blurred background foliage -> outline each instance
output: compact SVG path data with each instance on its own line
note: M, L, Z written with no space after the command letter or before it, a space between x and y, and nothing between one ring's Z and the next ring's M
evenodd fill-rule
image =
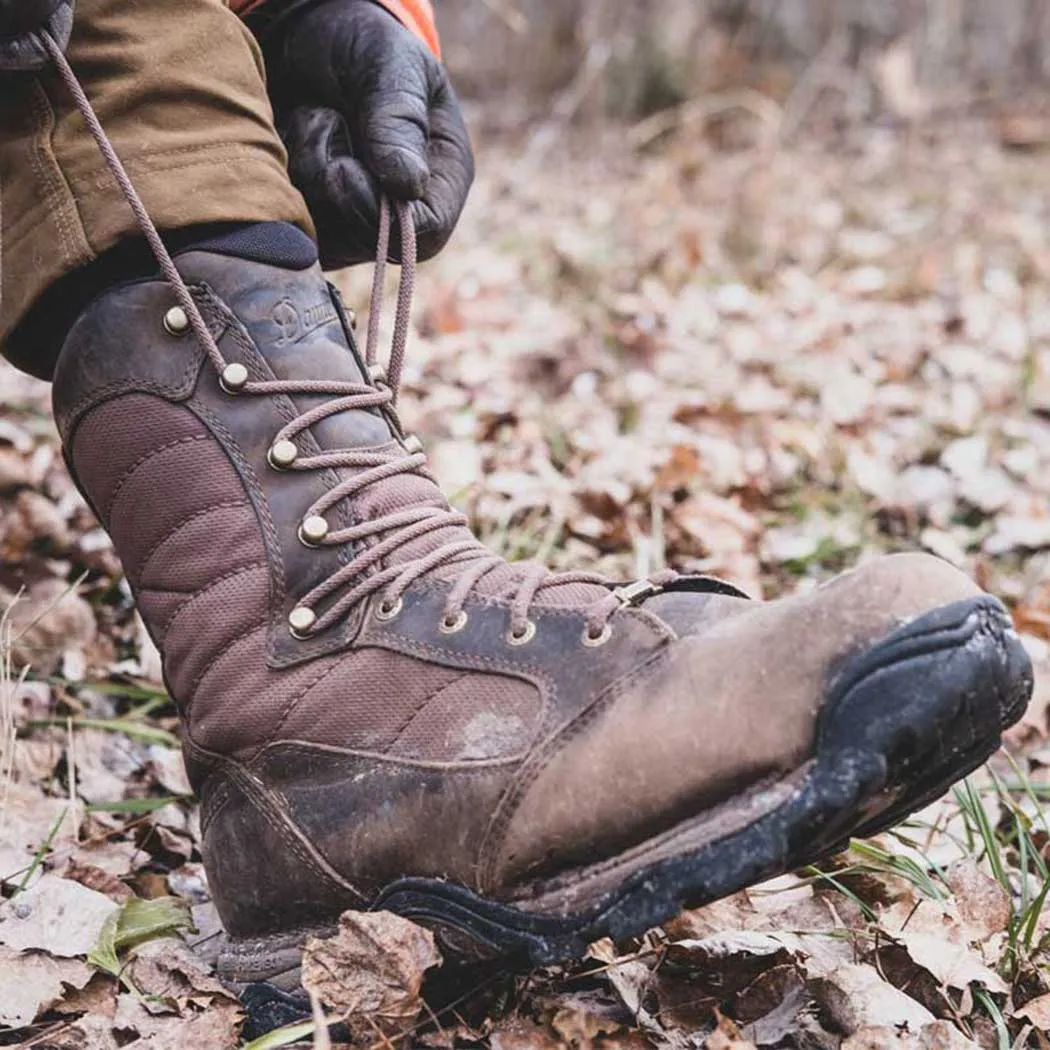
M753 114L756 131L775 132L781 141L814 121L834 129L874 120L915 122L928 117L987 115L1013 122L1003 133L1022 137L1041 132L1043 114L1031 98L1050 84L1050 0L437 0L448 60L464 97L482 104L484 121L520 128L542 115L558 123L596 122L607 118L635 121L685 108L689 119L717 127L727 112Z

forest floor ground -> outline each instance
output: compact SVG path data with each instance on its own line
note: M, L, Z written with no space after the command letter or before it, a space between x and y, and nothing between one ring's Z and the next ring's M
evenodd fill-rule
M724 575L762 599L810 588L861 559L887 551L925 549L959 565L1007 602L1039 672L1034 705L987 768L899 829L826 863L692 913L630 945L597 944L583 963L523 975L431 973L419 1002L409 961L382 953L360 979L395 987L390 1019L350 1017L357 1045L390 1046L404 1032L418 1046L558 1047L861 1048L1050 1047L1050 852L1048 711L1050 696L1050 153L1006 151L984 128L966 126L931 136L872 129L835 143L728 152L686 135L650 151L626 151L623 134L585 142L535 138L529 150L481 142L478 186L459 233L441 259L422 268L402 414L424 440L446 489L499 553L634 578L666 567ZM67 478L48 408L47 386L0 369L0 600L6 608L0 734L0 1045L73 1048L241 1046L243 1012L207 972L210 919L195 812L177 748L177 722L110 544ZM368 273L340 277L351 305L365 308Z

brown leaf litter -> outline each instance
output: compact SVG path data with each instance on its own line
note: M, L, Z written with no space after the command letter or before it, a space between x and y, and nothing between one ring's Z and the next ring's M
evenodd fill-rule
M517 976L442 966L431 934L395 916L347 914L335 939L310 942L304 980L331 1019L345 1018L357 1046L710 1050L946 1050L1050 1045L1050 920L1038 909L1050 839L1042 803L1050 787L1050 228L1044 159L980 134L901 140L880 129L850 134L845 148L720 152L689 136L626 159L620 142L572 152L552 167L493 143L455 245L421 277L419 323L402 406L426 440L437 472L486 540L501 552L631 578L668 566L726 576L761 598L813 586L865 555L924 548L961 566L1006 600L1038 669L1035 703L1002 755L972 781L998 853L992 856L952 795L862 851L686 914L628 945L596 944L585 961ZM0 368L0 608L7 607L13 665L0 705L0 1045L99 1050L238 1046L244 1013L210 970L218 938L201 863L198 819L172 735L178 723L158 681L157 655L134 614L113 551L63 469L44 387ZM189 938L176 924L120 941L112 918L177 896L202 928ZM920 105L910 74L891 49L879 75L900 108ZM367 298L368 275L351 272L340 280L351 303Z

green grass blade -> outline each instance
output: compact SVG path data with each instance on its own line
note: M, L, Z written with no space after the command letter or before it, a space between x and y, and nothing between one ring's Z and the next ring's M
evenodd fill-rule
M33 876L43 862L45 856L49 852L60 827L68 812L67 806L55 820L44 841L36 852L17 889L16 894L25 890Z
M151 813L173 803L186 802L192 801L192 796L171 795L173 796L106 801L90 803L85 806L86 812L94 812L138 815Z
M133 738L171 748L178 748L181 744L175 735L165 730L131 720L113 719L83 718L66 719L62 718L31 719L25 724L32 728L50 728L54 727L65 728L70 723L74 729L94 729L123 734Z
M292 1044L314 1034L317 1025L313 1021L299 1023L272 1031L260 1037L245 1045L241 1050L272 1050Z

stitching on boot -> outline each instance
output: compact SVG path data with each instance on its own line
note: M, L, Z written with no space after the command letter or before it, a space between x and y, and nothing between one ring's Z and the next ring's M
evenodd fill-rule
M177 439L157 447L143 454L130 465L126 469L120 477L111 495L108 506L105 510L107 520L111 515L112 509L124 488L131 478L139 469L161 454L184 445L209 441L208 434L196 434Z
M245 628L243 634L231 644L220 649L216 654L201 670L187 689L188 698L185 704L185 716L188 720L193 709L193 705L202 682L223 656L235 651L241 647L248 644L260 630L266 630L268 626L268 618L254 623Z
M56 421L67 442L71 442L80 416L90 408L109 399L111 395L136 392L155 395L167 402L186 400L192 393L206 358L205 350L196 339L189 346L189 360L186 367L173 383L163 383L148 379L120 379L94 388L67 408L55 405ZM214 337L221 340L229 324L226 316L216 309L205 286L192 286L199 309Z
M194 513L182 519L150 549L146 553L145 558L136 575L140 581L146 576L153 560L169 542L173 541L183 530L201 519L223 510L241 508L252 510L249 500L224 501ZM149 588L155 591L157 588Z
M190 402L191 410L208 425L233 463L249 495L265 538L265 545L271 561L271 579L277 583L277 594L272 596L276 600L274 604L278 606L283 602L286 591L286 585L279 536L269 512L269 508L263 487L254 469L248 462L232 434L215 413L197 398Z
M173 394L173 386L152 380L136 379L132 380L122 379L95 388L88 394L79 399L69 408L64 410L56 409L56 414L59 418L60 427L71 428L65 438L68 444L73 441L79 418L90 409L98 406L123 394L140 393L151 396L156 396L170 405ZM203 365L203 354L201 351L198 356L186 370L174 385L174 389L180 389L190 382Z
M266 819L288 845L293 854L309 866L316 875L342 889L348 890L363 901L367 899L366 895L341 875L315 850L288 815L268 805L272 794L242 763L204 748L187 732L182 746L200 762L226 775L219 788L225 792L220 804L213 804L205 815L202 811L202 833L210 828L230 799L230 783L239 788L253 808Z
M297 692L292 695L279 714L274 730L263 745L263 749L275 742L276 738L295 709L304 698L319 684L335 671L341 669L343 661L333 656L331 664L308 682Z
M269 806L270 800L285 802L283 795L268 788L242 767L236 766L232 771L233 776L241 785L246 794L258 803L257 809L271 824L288 844L294 854L312 867L315 871L341 887L349 890L362 900L367 900L367 896L342 875L310 840L288 811L281 806Z
M551 737L535 746L524 762L517 776L502 797L495 810L481 848L479 866L483 887L489 886L495 876L495 868L511 822L527 792L538 779L551 760L615 701L653 669L655 665L668 658L670 648L665 645L656 650L641 664L636 666L612 683L585 708Z
M450 682L425 697L414 706L412 711L404 718L387 745L387 751L396 746L415 720L424 713L431 703L449 689L461 682L469 675L470 671L463 671L455 676ZM402 756L390 756L394 759Z
M395 651L438 659L451 660L467 664L469 669L503 671L536 685L540 690L543 701L541 705L541 726L552 707L554 698L559 695L556 680L553 676L534 665L502 658L487 657L464 651L413 640L390 628L368 630L366 643Z
M267 745L253 761L259 761L265 752L282 754L286 752L307 757L316 757L317 751L370 761L385 767L417 769L453 774L458 777L482 777L495 770L510 768L521 764L521 756L482 760L466 763L454 763L416 759L400 756L392 756L386 753L340 747L334 745L295 740L283 740Z
M269 568L265 562L257 562L226 573L212 580L207 587L195 592L192 597L181 603L168 617L162 626L162 631L165 636L170 633L170 629L175 621L182 613L195 605L224 583L232 579Z
M291 854L311 870L312 874L328 884L350 892L361 901L367 901L367 895L347 880L309 840L287 812L270 804L272 800L276 801L281 796L269 790L239 765L230 763L225 771L239 786L254 810L280 837ZM213 813L211 825L216 817Z
M279 669L298 662L298 658L281 657L276 648L276 635L282 625L281 608L287 596L287 587L281 542L269 510L269 504L261 482L230 431L214 412L198 398L193 398L189 404L190 409L207 424L233 463L251 499L264 538L270 574L270 616L271 632L267 644L267 666ZM354 634L353 619L349 617L340 629L340 636L334 636L334 643L324 652L336 652L347 645ZM257 352L252 345L252 354Z

